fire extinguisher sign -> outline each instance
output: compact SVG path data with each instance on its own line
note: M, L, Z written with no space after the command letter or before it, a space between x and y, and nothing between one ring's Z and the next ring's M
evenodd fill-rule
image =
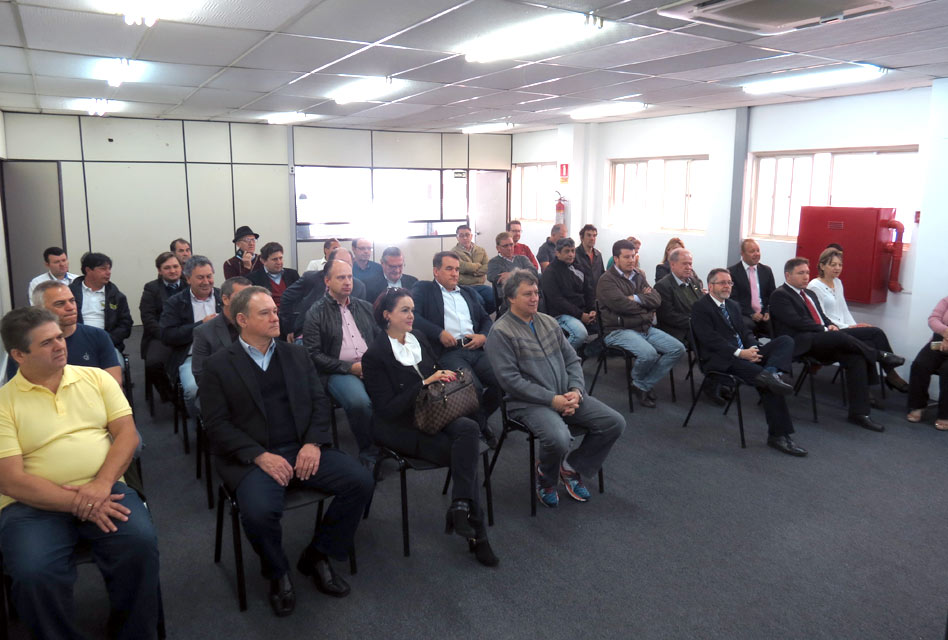
M568 183L569 179L569 164L559 164L560 172L560 183L564 184Z

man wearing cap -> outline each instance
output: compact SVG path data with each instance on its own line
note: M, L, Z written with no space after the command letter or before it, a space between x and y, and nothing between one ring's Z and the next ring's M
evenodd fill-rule
M252 272L263 269L263 262L255 252L256 242L260 235L255 233L245 224L236 230L233 241L236 246L236 255L227 260L223 265L224 279L239 276L246 276Z

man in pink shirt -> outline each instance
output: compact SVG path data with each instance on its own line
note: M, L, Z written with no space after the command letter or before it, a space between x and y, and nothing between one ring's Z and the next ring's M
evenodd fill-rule
M513 220L507 223L506 230L511 233L514 243L514 255L524 255L530 260L533 265L534 269L539 270L539 263L528 245L520 243L522 228L521 221Z
M360 461L369 468L374 467L377 451L372 434L372 407L362 381L362 357L379 330L372 316L372 306L367 302L351 296L353 285L352 267L343 260L330 260L325 269L326 294L307 311L304 323L304 343L325 386L332 397L343 409L358 444Z

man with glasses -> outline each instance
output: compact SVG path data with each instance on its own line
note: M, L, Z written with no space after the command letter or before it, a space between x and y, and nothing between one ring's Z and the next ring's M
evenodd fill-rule
M487 279L493 286L502 288L513 269L526 269L538 276L537 272L527 255L516 255L513 234L505 231L496 236L496 246L498 255L488 261ZM497 303L498 317L507 307L506 299L498 299Z
M733 283L730 272L723 268L715 268L708 275L709 294L702 297L692 306L691 322L699 357L703 368L733 375L758 389L768 425L768 446L786 454L801 457L807 455L807 451L795 444L791 437L794 432L792 421L784 397L792 393L794 389L780 378L780 371L790 371L794 345L793 339L788 336L781 336L760 347L752 331L742 322L740 305L731 298Z
M522 233L522 225L520 221L512 220L507 223L506 227L506 231L510 232L514 244L513 249L514 255L521 255L527 257L535 270L539 271L539 264L530 247L520 241Z
M263 269L263 262L255 251L256 241L259 237L249 226L243 225L236 230L233 241L236 247L235 255L226 261L223 266L223 271L225 279L238 276L247 276L252 272Z

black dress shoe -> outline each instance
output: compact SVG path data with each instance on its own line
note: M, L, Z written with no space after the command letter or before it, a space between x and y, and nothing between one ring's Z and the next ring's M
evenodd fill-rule
M478 536L470 522L470 509L469 502L465 500L455 500L450 507L446 514L446 522L445 533L448 534L454 532L463 537L470 539L474 539Z
M905 363L905 358L889 352L879 351L878 360L886 370L900 366Z
M791 395L793 392L793 387L782 380L778 374L765 371L761 371L754 379L755 386L766 389L774 393L782 395Z
M767 441L767 445L777 450L790 455L800 457L806 456L809 453L804 449L795 444L789 436L781 436L777 437L769 437Z
M867 415L858 415L856 416L850 416L848 419L849 422L871 431L878 432L882 432L885 430L884 426L875 422Z
M881 400L873 394L869 393L869 399L870 407L874 409L884 410L885 407Z
M480 564L490 567L494 567L499 564L499 560L492 550L488 540L486 538L475 541L469 539L469 551L475 554L475 557Z
M654 391L654 389L649 389L646 393L647 397L653 401L657 401L657 397Z
M288 573L278 579L271 580L269 597L270 603L275 615L279 617L284 617L290 615L293 611L295 607L295 592L289 575Z
M909 388L908 383L896 373L894 369L889 369L885 375L885 383L889 388L902 393L907 393Z
M713 404L719 406L725 406L726 401L721 394L721 386L706 385L704 390L704 394L707 400Z
M650 396L648 391L645 391L632 384L631 388L633 393L641 405L642 406L650 408L656 408L656 401Z
M334 570L326 557L307 549L301 557L297 565L298 570L305 575L312 577L317 589L324 594L339 598L347 596L351 590L348 584Z

